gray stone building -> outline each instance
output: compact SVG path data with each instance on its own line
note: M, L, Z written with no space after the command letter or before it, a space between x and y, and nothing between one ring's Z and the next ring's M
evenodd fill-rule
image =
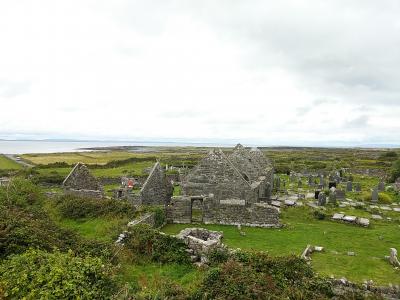
M63 186L65 194L71 194L88 197L102 198L104 197L104 193L102 185L99 182L90 172L86 165L79 162L75 166L63 182Z
M200 221L207 224L216 224L241 225L267 227L279 227L279 209L269 205L273 181L273 166L259 149L247 149L239 144L230 155L226 155L220 150L213 150L204 158L182 180L182 197L173 197L166 209L168 222L177 223L190 223L194 220L193 213L195 209L200 211Z

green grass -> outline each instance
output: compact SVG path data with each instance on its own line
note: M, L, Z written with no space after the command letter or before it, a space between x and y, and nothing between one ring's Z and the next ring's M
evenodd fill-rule
M79 220L65 219L59 220L58 223L61 226L75 231L85 238L102 241L109 242L113 242L121 232L123 227L130 221L126 218L118 218L100 217L102 218L84 219Z
M196 285L202 278L202 272L195 267L191 265L167 264L162 265L162 264L151 263L147 264L141 264L123 263L119 274L121 282L127 282L136 284L135 288L143 291L146 290L158 291L158 283L163 279L171 280L177 283L187 289L190 289Z
M320 221L311 217L311 210L307 208L296 208L283 211L282 221L286 226L282 229L267 229L246 227L241 229L247 234L243 237L235 226L211 225L203 225L203 227L224 232L224 243L233 248L239 248L247 250L257 250L266 251L273 255L287 255L291 254L300 255L308 244L316 245L325 247L325 252L312 255L312 265L317 272L326 276L345 277L351 281L360 282L370 279L379 284L400 284L400 271L394 270L384 258L389 252L390 247L400 248L399 223L373 222L370 228L363 228L358 226L339 223L328 220ZM164 227L163 231L170 234L174 234L191 225L179 224L169 224ZM352 251L356 253L355 257L346 256L348 251Z
M22 165L19 164L13 160L10 159L5 156L0 154L0 170L18 170L23 168Z

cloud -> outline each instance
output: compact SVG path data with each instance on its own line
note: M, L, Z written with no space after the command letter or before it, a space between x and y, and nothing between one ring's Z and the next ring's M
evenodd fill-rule
M131 139L140 138L230 139L254 141L262 144L327 143L335 141L372 143L376 140L400 143L398 135L400 107L400 55L398 51L400 44L399 2L392 0L375 1L369 0L283 1L181 1L171 0L137 1L119 0L110 2L41 0L34 2L21 0L0 2L0 37L3 45L0 49L0 123L3 136L19 136L24 132L40 136Z

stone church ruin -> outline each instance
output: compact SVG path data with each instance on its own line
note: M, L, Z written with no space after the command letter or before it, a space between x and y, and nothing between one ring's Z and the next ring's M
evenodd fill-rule
M196 220L208 224L242 225L264 227L279 227L279 209L270 205L270 199L273 181L273 166L264 156L259 149L247 149L238 143L231 154L227 155L220 150L211 150L207 156L200 161L198 165L183 178L181 184L183 196L173 197L166 207L167 221L173 223L192 223L194 218L193 214L194 210L200 210L201 217L196 216Z
M63 186L65 194L72 194L85 197L102 198L104 197L104 193L102 185L99 182L90 172L86 165L79 162L75 166L63 182Z

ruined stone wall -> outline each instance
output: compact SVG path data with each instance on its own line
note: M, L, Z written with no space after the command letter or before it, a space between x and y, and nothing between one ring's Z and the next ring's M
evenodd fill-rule
M182 191L184 195L191 196L207 196L214 193L214 197L218 199L245 199L252 202L253 200L254 194L249 183L245 180L238 170L232 165L221 151L216 151L214 150L209 153L185 178L182 183Z
M279 209L276 208L263 203L256 203L249 206L246 204L245 200L238 199L224 200L219 200L213 197L203 199L203 223L208 224L243 225L247 226L264 227L279 227ZM166 207L167 221L169 223L191 223L192 211L192 200L188 197L173 197L170 204Z
M78 163L72 170L63 182L63 186L67 189L82 190L103 190L102 186L99 182L90 172L86 165L82 164L83 163Z
M82 189L78 190L74 189L66 189L65 188L64 193L68 195L72 195L87 198L93 198L100 199L104 197L104 195L103 191L97 190L92 190Z
M249 206L242 202L235 200L222 200L222 201L206 198L204 201L204 205L203 220L205 224L246 225L244 226L267 227L279 227L279 209L276 208L263 203L255 203Z
M141 199L142 205L163 205L169 202L171 196L173 192L173 187L168 181L159 163L156 163L153 168L149 176L143 186L140 192Z
M172 197L171 201L170 202L166 208L166 217L167 223L180 223L187 224L191 223L191 214L192 216L191 207L191 199L188 197Z

